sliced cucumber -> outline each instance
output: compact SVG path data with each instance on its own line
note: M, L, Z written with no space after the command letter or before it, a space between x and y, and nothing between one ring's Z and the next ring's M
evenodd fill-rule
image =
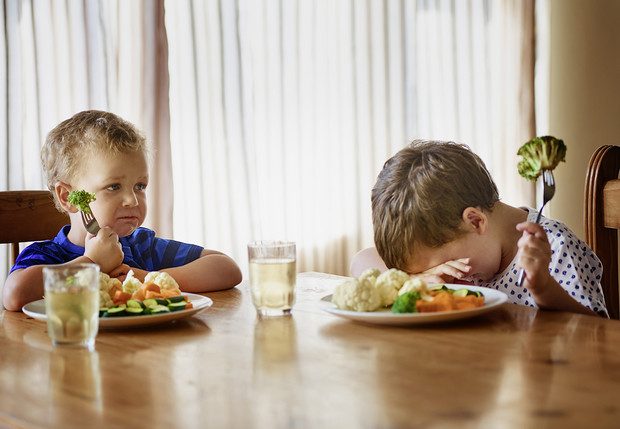
M167 313L171 311L167 306L159 305L157 305L152 307L148 306L144 311L148 314L158 314Z
M176 296L175 296L167 298L168 303L184 302L186 301L184 296L180 295Z
M187 304L185 301L181 301L183 302L177 302L168 304L168 309L169 307L170 311L177 311L184 310Z
M152 299L146 299L142 301L145 307L151 308L155 307L159 305L156 299L150 298Z
M453 292L453 296L458 297L463 297L467 295L468 295L469 290L465 288L460 289L456 290Z
M134 316L143 314L145 311L146 310L141 307L127 307L126 310L127 315L129 315Z
M448 291L449 289L444 285L435 285L428 288L430 289L428 290L433 291Z
M123 306L116 306L118 307L113 307L108 309L103 315L102 317L115 317L122 316L126 315L126 308Z
M127 309L132 308L136 308L143 309L146 307L145 306L140 300L134 299L129 299L126 303Z

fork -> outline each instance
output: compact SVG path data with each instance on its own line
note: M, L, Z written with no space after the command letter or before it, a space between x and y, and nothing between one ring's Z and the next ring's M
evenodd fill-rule
M542 172L543 194L543 202L539 211L536 218L535 223L539 223L542 213L543 209L547 203L551 200L555 193L555 183L553 174L552 170L544 169ZM519 272L518 279L516 285L520 287L523 281L524 271L522 267Z
M85 213L84 211L80 211L83 223L87 231L92 235L96 235L100 228L99 224L92 213L92 211L89 206L90 213Z

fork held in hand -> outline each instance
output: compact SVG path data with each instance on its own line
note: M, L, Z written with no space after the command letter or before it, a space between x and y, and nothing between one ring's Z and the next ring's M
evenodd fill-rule
M100 227L97 221L92 214L92 209L90 214L85 213L84 211L80 211L83 223L86 229L90 234L94 235L98 234L97 233L100 229Z
M555 191L555 183L553 174L552 170L546 169L542 171L543 195L543 202L541 207L537 215L535 222L539 223L542 213L543 209L547 203L551 200L554 195ZM524 271L521 267L519 274L517 282L517 286L521 286L523 281Z

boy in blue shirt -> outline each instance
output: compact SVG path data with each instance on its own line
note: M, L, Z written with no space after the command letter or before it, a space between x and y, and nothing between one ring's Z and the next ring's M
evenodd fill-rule
M43 297L42 269L45 265L69 263L91 262L98 264L102 272L122 280L130 269L134 271L135 277L142 281L149 271L167 271L185 292L204 292L231 288L240 283L242 277L240 269L232 259L221 252L205 249L199 246L156 237L154 232L141 226L147 214L146 188L149 180L147 141L132 124L111 113L91 110L81 112L61 123L49 133L41 153L41 157L49 188L54 195L57 207L69 215L71 224L63 227L55 239L31 244L21 252L6 281L3 290L3 304L7 310L18 311L27 303ZM84 190L95 194L96 200L89 205L101 228L95 236L87 232L78 209L66 200L72 190Z

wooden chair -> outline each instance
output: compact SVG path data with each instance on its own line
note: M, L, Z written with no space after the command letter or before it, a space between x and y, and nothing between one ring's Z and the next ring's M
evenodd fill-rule
M66 214L59 212L55 207L53 197L50 191L40 190L30 190L26 191L6 191L0 192L0 243L10 243L12 247L12 263L14 263L20 251L19 243L50 239L56 236L61 227L70 223L69 218Z
M605 145L598 148L591 157L587 172L585 190L585 241L597 255L603 264L603 277L601 282L610 318L619 319L620 315L618 272L618 230L620 226L620 146Z

